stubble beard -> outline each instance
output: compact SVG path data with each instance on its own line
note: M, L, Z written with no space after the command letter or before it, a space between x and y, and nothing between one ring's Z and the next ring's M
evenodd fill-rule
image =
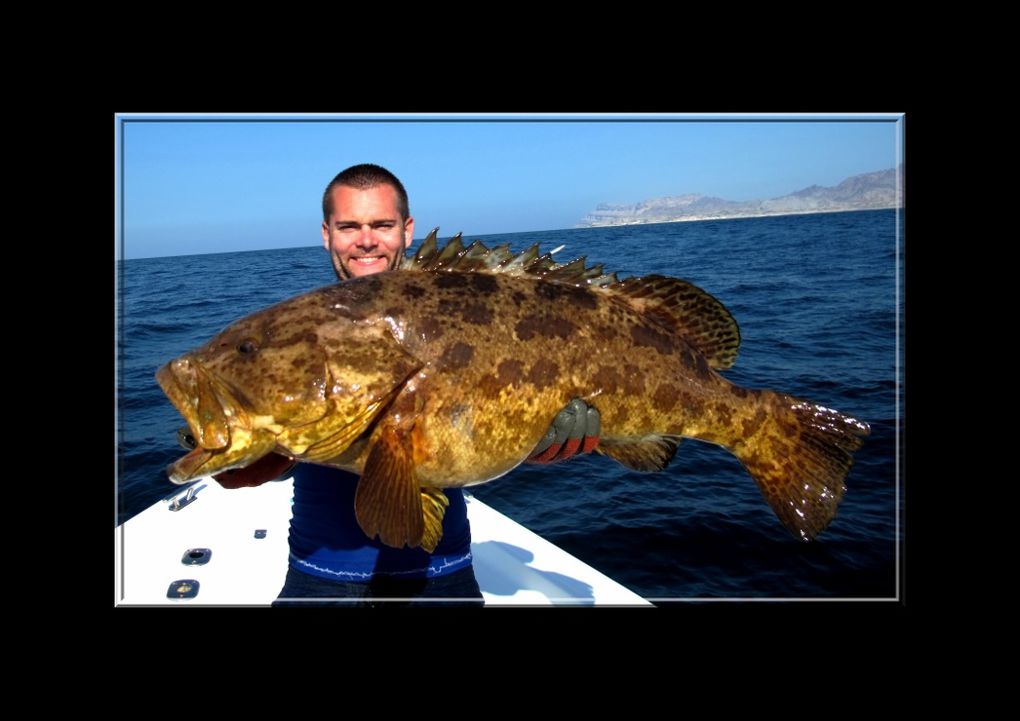
M334 252L330 251L330 255L334 271L339 280L344 281L363 276L355 276L346 265ZM391 271L399 268L406 252L406 231L401 230L401 244L385 271Z

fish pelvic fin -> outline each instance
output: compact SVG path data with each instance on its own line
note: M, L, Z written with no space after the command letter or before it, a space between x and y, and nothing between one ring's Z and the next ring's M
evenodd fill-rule
M442 537L442 526L446 509L449 504L448 498L442 490L430 488L422 488L420 492L424 526L423 534L420 546L426 551L430 553L434 551Z
M681 336L705 357L710 367L716 370L726 370L734 365L740 345L740 330L735 320L723 304L707 292L687 281L658 275L628 278L608 287L608 291L620 296L643 315L654 319L676 334Z
M630 469L643 472L653 472L662 471L674 457L682 438L678 436L653 434L637 439L627 440L600 438L599 445L594 449L596 453L608 456Z
M764 496L784 526L796 537L804 541L812 540L829 525L846 490L844 481L853 463L852 453L859 448L870 431L868 424L834 410L789 396L762 390L762 399L776 410L755 434L735 446L734 451L756 482Z
M372 444L364 470L357 487L355 497L355 514L361 528L369 538L379 537L382 543L395 548L406 546L413 548L422 544L425 528L420 487L416 479L409 434L402 433L390 424L386 423L381 425Z

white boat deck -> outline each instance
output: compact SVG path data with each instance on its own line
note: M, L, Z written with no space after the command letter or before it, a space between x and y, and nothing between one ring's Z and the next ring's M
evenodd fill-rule
M259 606L271 604L284 584L288 563L288 536L293 490L292 479L228 491L208 477L157 503L115 529L115 605L210 605ZM638 595L475 498L465 494L472 533L475 574L487 605L652 605ZM201 548L211 551L205 564L188 566L182 559ZM175 512L170 505L185 498L192 488L194 500ZM195 597L167 597L171 589L185 593L189 586Z

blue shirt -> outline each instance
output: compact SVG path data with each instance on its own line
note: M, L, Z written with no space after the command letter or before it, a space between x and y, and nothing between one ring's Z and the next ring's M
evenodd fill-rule
M470 530L463 493L460 489L444 490L449 502L444 516L442 537L434 552L430 554L422 549L395 549L365 535L355 518L354 501L359 476L334 468L309 464L298 464L294 471L294 502L289 537L291 567L308 574L337 581L368 583L376 574L399 578L417 578L443 576L471 565Z

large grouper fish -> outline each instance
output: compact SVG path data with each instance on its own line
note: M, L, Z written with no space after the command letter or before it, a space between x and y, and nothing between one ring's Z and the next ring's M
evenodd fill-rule
M156 374L159 384L189 425L197 447L167 468L175 484L250 464L271 452L360 474L354 508L363 531L390 546L436 548L447 501L441 489L475 485L499 478L523 462L543 437L557 413L576 396L601 413L601 437L596 451L638 471L662 471L685 436L721 445L740 459L785 527L799 539L811 540L829 524L845 491L844 480L869 425L841 413L779 392L740 388L717 373L733 366L740 340L737 324L722 303L687 281L656 275L620 280L581 259L560 265L534 247L514 256L505 245L490 250L478 241L465 249L459 235L439 249L435 229L402 269L339 282L279 303L233 323L205 345L166 364Z

